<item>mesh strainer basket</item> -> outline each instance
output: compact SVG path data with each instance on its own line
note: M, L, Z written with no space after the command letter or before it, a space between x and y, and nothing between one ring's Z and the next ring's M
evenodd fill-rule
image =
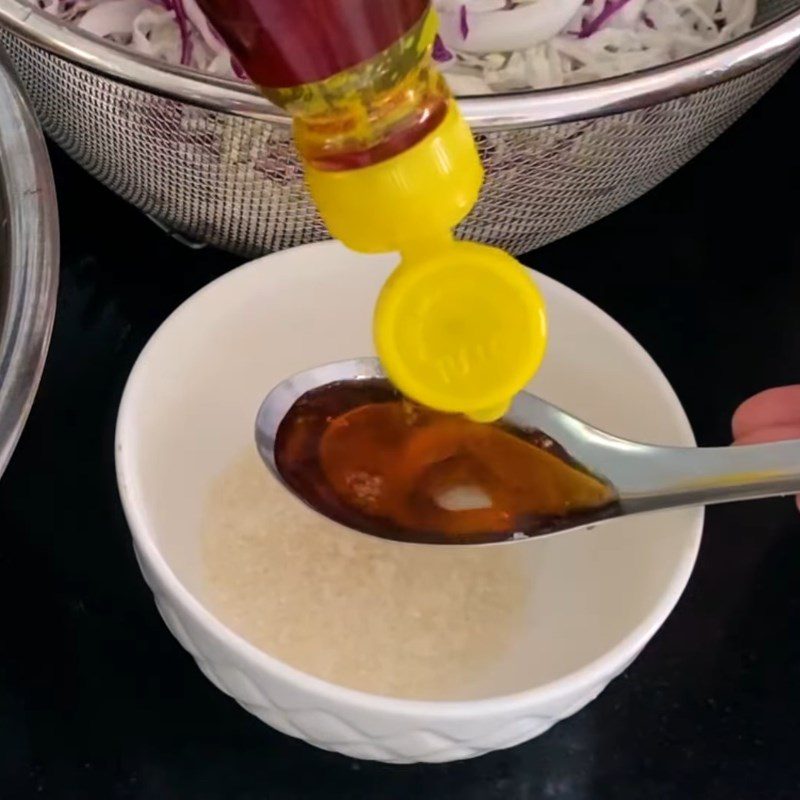
M290 139L288 118L249 87L154 62L58 22L20 0L0 0L0 39L26 87L45 130L72 157L106 185L176 234L250 256L324 238L327 234L306 193ZM651 188L699 152L755 102L797 58L800 45L800 0L762 0L755 30L739 40L687 60L620 78L561 89L462 100L463 109L478 135L488 179L479 204L462 226L461 235L521 253L563 236L615 210Z

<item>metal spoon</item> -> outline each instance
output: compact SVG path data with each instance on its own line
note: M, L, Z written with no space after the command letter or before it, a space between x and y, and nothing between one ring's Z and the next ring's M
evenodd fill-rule
M578 518L568 516L542 531L527 532L527 536L546 535L584 528L609 519L652 511L800 493L800 441L748 446L712 448L685 448L657 446L629 441L599 430L539 398L523 392L515 400L505 419L516 427L541 431L556 441L579 463L614 486L619 500L610 513L608 509L599 511L596 518L583 514ZM341 381L386 378L377 359L364 358L330 364L303 372L285 380L269 393L258 412L256 423L256 441L260 455L272 474L291 491L277 467L275 457L276 433L285 415L297 400L310 390ZM409 541L408 531L401 537ZM300 497L307 505L311 505L306 498Z

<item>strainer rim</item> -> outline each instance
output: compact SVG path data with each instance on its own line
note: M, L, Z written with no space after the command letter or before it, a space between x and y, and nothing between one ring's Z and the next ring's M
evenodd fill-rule
M690 94L742 75L800 47L800 11L799 7L731 41L683 59L621 76L564 87L502 94L458 98L462 109L473 128L483 130L536 127L631 111ZM251 85L154 60L62 21L24 0L0 0L0 26L32 45L102 76L147 92L214 111L267 121L278 126L289 126L289 116L265 98Z

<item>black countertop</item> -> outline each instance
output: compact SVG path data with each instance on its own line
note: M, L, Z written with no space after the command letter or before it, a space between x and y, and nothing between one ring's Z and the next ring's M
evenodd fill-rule
M31 797L169 800L318 798L601 799L795 799L800 793L800 519L787 499L711 509L696 573L677 609L640 658L589 707L533 742L472 761L436 766L398 767L355 761L316 750L271 730L211 686L162 624L136 565L115 487L112 441L116 410L127 373L151 333L184 298L240 260L212 250L193 251L174 242L54 149L52 153L62 220L62 279L54 338L38 398L16 454L0 484L0 606L3 610L0 646L0 797L9 800ZM800 71L794 70L769 96L701 156L649 195L619 213L525 260L591 298L626 326L653 355L677 389L702 445L728 444L730 414L740 401L763 387L800 381L800 223L794 193L800 171L800 150L791 111L800 95Z

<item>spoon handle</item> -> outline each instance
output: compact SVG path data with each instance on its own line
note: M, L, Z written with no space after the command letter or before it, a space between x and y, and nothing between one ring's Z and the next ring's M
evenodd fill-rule
M627 444L625 458L616 459L618 475L611 476L620 495L622 505L630 512L688 505L708 504L800 493L800 440L770 444L716 448L673 448Z

